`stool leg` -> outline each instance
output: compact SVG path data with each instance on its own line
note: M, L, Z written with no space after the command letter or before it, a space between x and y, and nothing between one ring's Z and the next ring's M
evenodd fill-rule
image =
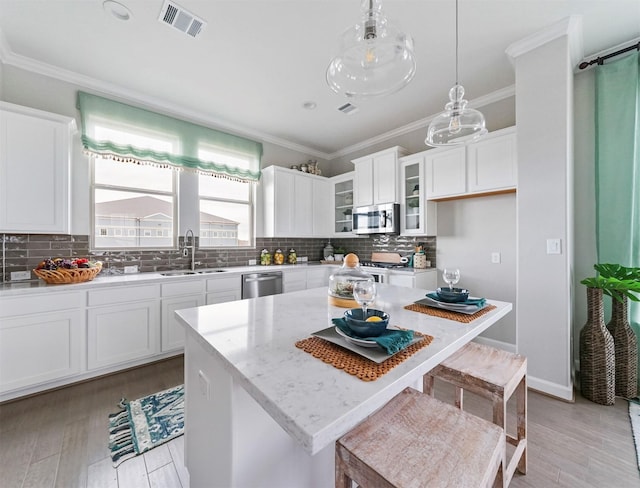
M524 439L526 443L527 435L527 393L526 374L520 382L516 389L517 422L517 438L519 442ZM518 473L526 474L527 470L527 447L526 444L517 466Z
M505 400L503 396L497 395L494 396L492 401L493 405L493 423L503 428L506 435L506 426L505 422L507 402Z
M339 452L341 448L336 442L335 451L335 488L351 488L352 486L351 478L347 474L345 470L345 464L341 457Z
M433 397L434 395L434 382L435 378L431 375L427 373L427 374L423 375L423 393L429 395Z
M463 388L456 386L455 391L455 406L461 410L463 410L463 398L464 392Z

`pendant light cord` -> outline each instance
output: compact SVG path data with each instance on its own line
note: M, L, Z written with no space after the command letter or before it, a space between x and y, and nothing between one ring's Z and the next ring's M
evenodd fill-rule
M459 81L458 64L459 64L458 57L459 46L458 33L458 0L456 0L456 4L455 2L456 8L455 12L456 22L456 26L455 30L456 40L455 44L456 56L455 60L456 64L456 78L455 83L457 86Z

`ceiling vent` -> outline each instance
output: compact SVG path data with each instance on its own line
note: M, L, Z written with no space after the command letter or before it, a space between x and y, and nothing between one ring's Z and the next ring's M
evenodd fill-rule
M345 114L349 115L354 113L359 110L358 109L358 108L350 103L347 103L337 108L339 109L338 110Z
M158 20L162 23L166 24L194 38L198 36L206 25L205 21L197 17L172 1L166 0L161 10L160 15Z

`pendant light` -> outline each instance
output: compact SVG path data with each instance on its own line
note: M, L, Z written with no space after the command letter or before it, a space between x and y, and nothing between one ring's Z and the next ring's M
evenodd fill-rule
M415 74L416 67L412 38L390 23L382 13L380 0L363 0L361 4L362 16L360 22L345 31L341 37L341 53L330 62L326 72L326 81L333 91L351 98L368 98L387 95L401 89L411 81Z
M467 107L468 102L464 98L464 87L459 84L458 67L458 0L456 0L456 75L455 85L449 91L449 102L445 106L445 110L436 116L431 122L428 128L425 144L436 147L441 146L452 146L464 144L478 139L487 133L483 114L477 110Z

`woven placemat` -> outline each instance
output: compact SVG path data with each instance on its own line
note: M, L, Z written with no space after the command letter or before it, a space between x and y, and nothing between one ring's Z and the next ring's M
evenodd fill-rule
M430 315L465 323L469 323L481 316L495 309L496 305L489 305L481 310L473 314L465 314L457 312L445 310L414 303L404 307L405 309Z
M377 363L344 348L318 337L312 337L295 342L295 346L310 354L324 362L355 376L364 381L374 381L411 356L421 349L428 346L432 341L434 337L413 331L415 336L424 336L423 340L409 346L381 363Z

